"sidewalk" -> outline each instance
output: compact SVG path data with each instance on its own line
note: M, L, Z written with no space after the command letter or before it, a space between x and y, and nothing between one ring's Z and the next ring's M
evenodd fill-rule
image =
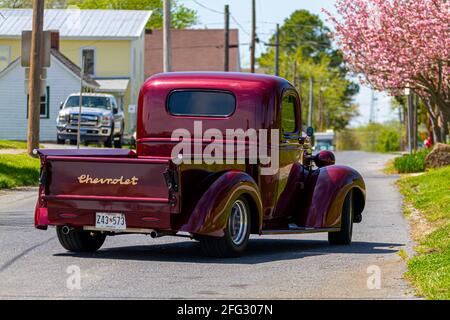
M45 149L75 149L78 148L74 145L61 145L53 143L41 143L41 146ZM0 149L0 155L5 154L11 154L16 155L25 153L28 151L25 149ZM94 148L96 147L91 147L81 146L80 148L83 149Z
M0 155L7 154L21 154L26 153L26 150L24 149L0 149Z

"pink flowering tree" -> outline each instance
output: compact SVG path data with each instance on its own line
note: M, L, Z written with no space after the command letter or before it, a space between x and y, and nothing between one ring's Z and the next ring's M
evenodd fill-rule
M404 95L405 89L409 88L422 99L427 108L434 132L435 138L438 142L442 142L448 132L450 117L450 1L446 0L336 0L338 16L334 16L325 11L334 24L336 32L335 37L351 69L356 73L362 75L361 79L362 83L369 84L378 90L388 91L393 95Z

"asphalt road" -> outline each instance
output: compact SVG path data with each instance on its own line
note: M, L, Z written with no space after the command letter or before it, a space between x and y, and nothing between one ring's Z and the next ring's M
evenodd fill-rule
M407 222L402 216L401 198L394 186L396 177L383 175L379 170L391 156L356 152L337 153L337 163L350 165L360 171L366 180L368 196L362 223L354 226L354 243L350 246L329 247L324 234L313 235L254 237L245 256L240 258L219 260L203 257L197 242L169 237L154 240L147 236L125 236L109 237L101 251L93 254L74 254L65 252L59 244L54 230L40 231L33 228L33 212L36 196L36 189L0 193L0 299L29 298L57 299L72 298L92 299L99 298L117 298L121 299L138 298L181 298L204 299L227 298L341 298L385 298L413 298L411 291L402 277L406 265L397 253L401 249L409 251L411 247ZM81 283L76 282L69 272L75 272L79 269L81 273Z

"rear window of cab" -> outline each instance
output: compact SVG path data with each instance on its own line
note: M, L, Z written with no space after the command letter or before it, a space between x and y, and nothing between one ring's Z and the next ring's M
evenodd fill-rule
M168 100L167 107L170 114L176 116L201 117L212 117L225 118L230 116L236 111L236 98L231 92L223 91L201 90L177 90L170 93Z

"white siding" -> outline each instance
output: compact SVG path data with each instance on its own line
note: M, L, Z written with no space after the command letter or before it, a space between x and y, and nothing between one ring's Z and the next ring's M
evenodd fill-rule
M16 62L0 79L0 139L11 140L27 140L27 98L24 85L25 78L24 69L20 66L20 62ZM51 66L48 70L47 80L47 84L50 88L50 97L49 118L40 120L40 141L56 141L56 121L59 111L60 103L66 99L68 95L75 92L79 92L80 88L79 79L64 67L56 58L52 57Z
M142 32L141 36L137 39L132 41L131 50L131 59L130 64L131 68L130 73L130 104L137 104L137 101L140 89L145 80L144 69L145 43L145 32Z

